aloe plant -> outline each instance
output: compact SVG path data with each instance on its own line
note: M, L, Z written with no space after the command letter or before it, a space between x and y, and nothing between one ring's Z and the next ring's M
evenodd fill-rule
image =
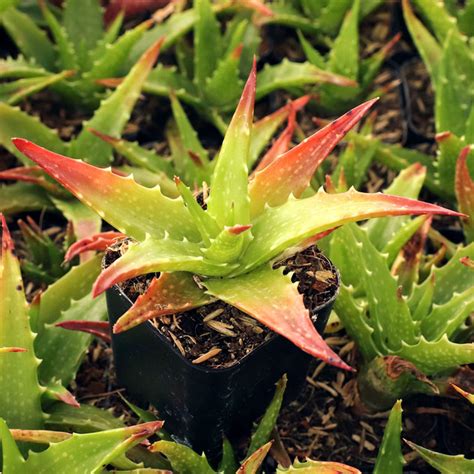
M348 108L365 99L372 83L393 46L399 40L399 35L395 36L387 45L366 59L360 59L359 42L359 20L361 7L365 2L354 0L350 9L346 14L338 34L327 56L323 56L305 37L302 32L298 31L299 40L308 61L315 66L326 71L346 77L354 81L356 85L352 87L341 87L334 84L322 84L319 89L318 107L329 113L337 113Z
M24 294L18 259L14 256L14 247L4 218L2 217L3 226L0 283L0 292L2 296L0 308L0 347L5 348L0 359L0 416L13 428L42 429L46 420L45 409L57 400L77 406L75 399L66 389L72 380L91 341L91 335L67 332L52 324L71 319L81 319L91 321L99 321L107 317L104 298L94 299L90 296L92 283L100 271L100 256L73 268L28 305Z
M81 132L70 142L63 142L54 130L49 129L36 118L6 104L0 104L0 144L19 159L24 166L0 172L0 179L20 181L11 185L0 186L0 212L11 213L41 209L59 209L73 225L75 235L79 239L98 232L101 224L100 218L76 200L42 172L40 168L36 167L13 147L10 140L12 136L22 135L58 152L67 153L79 158L84 158L87 153L89 161L99 166L109 165L112 159L113 147L96 136L89 130L92 128L113 136L118 136L126 124L140 92L141 87L159 52L160 41L145 52L139 61L130 71L122 85L103 101L90 120L85 121Z
M39 26L31 16L12 6L0 12L0 22L17 46L22 55L16 59L8 58L0 62L0 78L16 79L0 86L0 97L10 103L16 103L26 96L44 87L50 87L61 96L62 100L92 111L104 96L104 88L96 81L124 72L123 65L133 47L153 21L147 21L119 36L123 15L118 15L108 28L104 30L102 9L99 0L89 0L85 3L79 0L67 0L63 9L51 13L46 0L41 0L40 5L44 21L49 29L50 36Z
M26 430L9 430L4 420L0 418L0 439L2 443L3 465L2 473L7 474L13 474L25 472L60 474L68 470L84 473L102 473L107 465L112 463L130 449L142 442L159 430L164 422L158 421L141 424L134 426L86 434L72 434L61 432ZM50 444L47 449L38 453L30 452L26 460L15 442L15 438L21 441Z
M224 134L229 116L237 104L243 85L242 77L248 74L253 56L257 51L260 40L259 31L245 13L234 17L229 23L225 33L221 33L219 22L209 0L195 0L192 9L181 14L193 15L190 24L194 29L194 46L191 50L183 39L176 44L176 53L178 68L158 65L149 76L143 88L145 92L167 97L174 93L178 99L196 109L200 115L212 123ZM345 86L355 85L354 81L321 69L309 63L298 63L285 60L277 65L265 65L259 73L259 85L255 96L259 99L278 89L288 89L327 82ZM102 84L116 85L120 80L106 81ZM173 25L176 21L172 15L168 21Z
M424 247L431 222L425 216L412 220L405 218L374 220L362 226L351 224L334 232L329 245L331 258L340 270L342 281L340 296L335 304L335 310L352 338L356 341L362 358L358 379L359 391L363 402L373 409L388 408L396 398L419 392L433 394L440 393L436 381L446 371L451 371L460 365L474 362L474 343L456 342L465 320L474 309L474 272L459 260L474 256L474 244L459 247L449 261L439 268L433 264L444 254L428 258L424 256ZM426 170L419 165L413 165L399 176L387 190L387 194L416 197L421 189Z
M213 172L206 211L199 205L188 188L177 177L176 182L181 198L166 198L158 188L146 188L137 184L134 180L49 151L23 139L14 139L15 146L117 229L135 240L126 253L101 273L94 286L94 294L98 295L115 284L141 274L152 272L163 272L128 312L120 318L114 328L115 333L122 331L160 314L174 313L206 304L216 298L235 306L290 340L306 352L341 367L349 368L324 342L315 329L290 275L284 275L280 269L273 269L271 263L284 253L290 255L309 245L308 239L342 224L376 216L438 213L452 215L458 214L434 205L382 194L369 195L352 190L345 194L331 195L322 190L307 199L301 197L317 167L347 130L356 123L374 101L361 105L270 163L254 175L249 183L247 162L252 128L256 81L255 62L239 104L227 132ZM203 285L197 285L192 275L199 275Z

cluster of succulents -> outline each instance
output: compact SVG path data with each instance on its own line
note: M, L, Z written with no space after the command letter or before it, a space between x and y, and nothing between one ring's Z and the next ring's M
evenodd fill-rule
M472 319L474 312L474 56L472 47L474 2L468 0L461 9L455 1L402 0L399 11L433 84L437 156L380 141L374 134L375 113L365 117L385 92L373 83L401 36L393 35L380 50L362 51L360 36L363 19L384 3L379 0L163 0L143 2L86 0L45 1L0 0L0 26L7 43L0 64L0 145L2 149L0 176L1 255L0 264L0 470L6 474L80 472L254 474L268 468L278 473L361 473L358 468L337 462L282 457L275 425L282 409L301 388L311 358L347 372L353 380L355 411L390 411L373 469L376 474L403 473L401 400L418 395L443 396L457 392L472 403L466 365L474 363ZM126 420L76 397L77 375L91 346L112 346L118 381L130 394L122 398ZM245 349L238 360L212 366L213 358L231 351L218 345L195 358L182 341L199 339L198 331L164 337L161 323L185 333L184 322L197 319L222 342L237 341ZM439 472L472 472L474 460L439 453L405 440L405 444ZM38 93L66 115L72 110L80 117L66 134L51 128L35 115ZM322 332L331 311L331 319L354 343L355 351L349 362L327 343ZM393 180L387 172L383 192L365 192L369 173L376 161L399 173ZM283 31L291 40L288 57L268 60L264 44ZM139 362L152 353L142 343L168 346L171 356ZM139 124L153 122L153 144L143 139L130 119L137 116ZM329 269L314 270L304 255L322 250ZM439 231L443 219L456 223L457 241ZM250 384L242 392L249 408L231 392L242 379ZM154 389L142 392L129 385L138 376ZM329 280L331 290L322 302L313 298ZM318 130L309 132L308 110L326 117L311 117ZM216 405L203 414L200 397ZM303 267L311 279L308 287L298 270ZM273 451L279 465L264 464ZM262 353L263 367L251 357ZM234 443L245 432L247 443ZM170 376L179 382L166 388Z

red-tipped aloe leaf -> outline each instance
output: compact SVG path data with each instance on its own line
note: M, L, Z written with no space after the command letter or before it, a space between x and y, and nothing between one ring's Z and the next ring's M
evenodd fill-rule
M24 348L20 347L0 347L0 353L13 353L24 352L28 351Z
M469 241L474 241L474 181L471 177L467 163L468 156L472 149L471 146L466 146L461 152L456 163L455 186L455 190L459 211L469 216L463 219L463 224L468 242Z
M342 361L337 354L332 351L315 329L308 312L304 305L302 295L298 292L297 285L291 282L291 275L283 275L281 270L274 270L267 264L251 272L232 279L213 279L202 281L210 294L234 306L248 314L277 333L288 339L304 351L333 365L349 370L349 366Z
M78 331L87 333L97 337L107 343L111 343L111 339L109 323L104 321L96 321L74 320L69 320L67 321L56 323L54 326L73 331Z
M211 262L205 259L200 249L200 245L186 241L179 241L168 238L160 239L147 238L144 242L131 245L124 255L115 261L100 274L94 285L94 292L96 296L115 284L146 273L185 271L210 276L223 276L229 273L236 266Z
M290 107L290 111L287 126L280 135L275 141L271 147L263 157L257 166L255 171L259 171L263 169L276 159L281 155L288 151L295 128L296 122L296 112L294 107Z
M452 388L457 391L460 395L467 399L471 404L474 404L474 394L470 393L469 392L454 384L451 384Z
M2 214L2 237L0 271L0 333L0 347L23 348L25 351L15 354L5 354L0 357L0 417L6 420L12 427L21 428L40 428L43 423L43 413L41 407L42 388L39 386L37 373L39 362L35 355L34 346L34 335L30 328L26 299L24 294L19 262L14 254L14 244Z
M358 192L352 189L345 193L327 194L321 189L313 196L302 200L292 199L278 207L266 209L264 213L253 222L252 235L254 236L241 260L242 264L237 273L243 273L278 255L286 249L293 246L310 237L329 229L348 223L375 217L415 214L436 214L457 216L461 214L436 205L396 196L385 195L380 193L372 194Z
M110 231L108 232L103 232L80 240L71 245L67 251L65 257L66 262L83 253L89 251L104 251L113 243L118 239L124 238L126 236L119 232Z
M249 191L251 202L251 214L255 216L261 213L266 204L273 206L283 204L291 194L298 197L308 186L315 171L342 138L364 115L377 99L372 99L348 112L338 119L317 132L278 158L265 168L255 174L249 184Z
M268 453L272 445L273 441L270 441L255 451L246 459L245 459L240 467L235 474L255 474L259 471L260 467Z
M12 180L33 183L56 195L64 195L65 193L63 189L62 189L54 183L47 180L42 169L38 166L25 167L19 167L5 170L0 172L0 180Z
M98 168L81 161L73 159L54 153L23 139L17 138L12 140L19 150L39 165L49 174L58 181L85 204L93 209L105 220L125 234L140 240L144 239L146 232L155 237L164 236L166 230L172 237L180 237L197 238L198 234L188 212L185 208L181 199L171 199L164 196L158 188L147 188L137 184L131 177L122 177L115 174L109 169Z
M247 165L253 119L256 82L256 64L255 59L239 103L226 133L212 178L211 185L211 192L208 202L208 211L215 219L220 226L226 225L230 226L238 224L244 225L250 223L248 191L248 169Z
M60 401L65 404L76 408L80 407L80 405L74 396L63 386L58 381L54 380L47 386L45 391L44 396L48 399L56 401Z
M213 299L197 286L191 274L182 272L175 272L173 273L162 273L160 277L153 280L145 294L139 296L134 305L123 315L119 319L114 326L114 333L119 333L129 329L150 319L165 315L181 312L207 304Z

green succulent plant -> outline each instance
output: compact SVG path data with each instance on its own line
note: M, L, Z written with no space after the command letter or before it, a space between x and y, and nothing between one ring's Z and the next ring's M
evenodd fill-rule
M106 166L112 161L113 147L99 138L91 132L90 127L113 136L119 136L127 122L140 93L141 87L159 52L160 43L156 43L146 51L136 65L132 68L121 86L105 99L90 119L84 122L80 134L69 142L62 141L55 130L49 129L36 118L10 105L0 103L0 144L21 161L24 166L11 169L0 172L0 179L19 181L13 184L0 186L0 211L6 214L43 209L59 209L73 225L75 235L79 239L100 231L101 219L66 192L43 173L41 169L35 166L12 146L11 137L19 134L61 153L67 153L82 159L87 153L89 161L100 166Z
M253 56L257 51L260 40L259 30L249 19L247 13L237 14L228 22L226 31L222 34L220 24L209 0L195 0L192 9L172 15L167 21L174 25L177 21L174 15L194 15L188 27L193 27L194 37L193 49L189 47L183 38L176 43L176 55L178 67L158 65L151 73L145 83L143 90L148 93L167 97L174 93L178 99L196 109L201 116L211 122L223 133L226 129L230 113L234 110L240 96L243 84L242 77L248 74ZM289 89L328 82L342 86L355 86L355 81L321 69L307 62L303 63L292 62L285 59L278 65L265 65L259 73L259 83L256 94L259 99L278 89ZM166 32L160 29L149 33L155 39L157 33ZM103 84L115 85L121 81L107 81Z
M300 31L298 31L299 39L308 61L315 66L323 70L346 77L354 81L356 85L352 87L343 87L333 84L322 84L318 91L318 107L327 113L338 113L360 102L366 98L370 88L383 63L393 46L399 40L399 35L395 36L386 46L371 56L364 59L360 59L359 32L359 22L360 10L363 3L359 0L355 0L347 13L331 48L326 56L322 55ZM376 92L371 95L378 95Z
M104 298L93 299L91 295L92 283L100 271L100 257L96 257L72 269L50 286L28 305L25 297L18 259L14 254L13 242L8 231L4 217L3 224L2 249L0 271L0 293L2 297L0 308L0 348L15 348L19 350L5 350L0 359L0 415L12 428L43 429L47 417L44 410L52 404L59 401L77 406L75 399L66 389L72 380L91 341L91 335L63 331L54 324L73 319L81 319L89 321L100 321L106 319L106 310Z
M0 78L14 80L0 85L0 96L6 103L15 104L28 95L48 86L61 96L62 101L93 111L104 96L104 89L97 81L104 78L111 77L124 72L124 64L134 46L153 21L147 21L119 36L123 15L119 15L105 31L102 8L99 0L69 0L65 2L64 9L55 9L53 14L45 0L41 0L40 5L44 22L48 28L50 36L35 21L31 16L12 6L0 12L0 23L12 39L22 54L17 59L9 58L0 61Z
M127 252L101 273L94 286L94 294L98 295L115 284L141 274L161 272L130 310L121 317L114 327L115 332L123 331L160 314L171 314L207 304L217 298L240 309L291 341L305 351L340 367L349 368L325 343L314 327L291 276L282 274L281 269L273 269L272 262L313 244L320 234L348 222L387 215L424 214L438 213L456 215L453 211L418 201L380 194L369 195L351 190L347 194L330 195L321 190L307 199L301 196L308 186L315 170L349 128L357 122L374 101L363 104L277 158L248 180L248 161L256 84L255 62L240 101L225 137L213 171L210 194L205 199L207 209L203 209L180 179L176 177L176 184L181 197L174 199L164 196L158 187L146 188L137 184L134 180L49 151L23 139L14 139L15 146L118 230L134 239ZM192 275L197 275L202 283L197 284Z
M459 259L474 256L474 244L459 247L445 265L439 267L433 266L442 254L428 259L424 257L424 248L431 221L424 216L411 220L405 217L393 219L377 219L360 226L352 224L335 231L330 239L330 257L339 269L342 281L339 297L335 304L335 310L352 338L356 341L362 359L358 379L359 391L363 402L373 409L386 409L396 398L419 392L437 394L439 390L435 382L460 365L474 362L474 343L463 343L462 332L463 325L474 308L474 272ZM415 198L420 191L426 171L419 165L413 165L398 176L385 193Z

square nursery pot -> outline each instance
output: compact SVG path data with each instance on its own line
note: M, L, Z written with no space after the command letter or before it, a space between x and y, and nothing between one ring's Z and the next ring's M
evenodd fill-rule
M303 385L312 357L299 349L288 340L276 334L244 357L231 367L219 369L193 364L187 359L148 321L123 333L112 335L112 344L118 381L139 404L146 405L150 403L159 410L160 419L165 420L165 429L175 440L190 446L199 453L204 451L212 462L220 458L223 435L232 437L249 432L254 421L263 414L273 396L276 382L286 373L288 382L285 398L286 403L297 397ZM132 306L132 302L117 285L106 291L110 326ZM337 281L334 293L325 303L317 307L312 316L316 329L322 334L338 291L340 277L331 263Z

